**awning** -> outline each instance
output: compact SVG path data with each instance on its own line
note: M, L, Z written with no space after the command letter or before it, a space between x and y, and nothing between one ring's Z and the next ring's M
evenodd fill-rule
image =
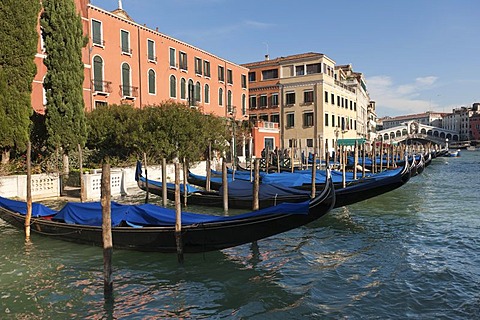
M355 143L359 144L357 145L361 145L365 144L366 140L365 138L359 138L355 139L351 138L349 139L338 139L337 141L337 145L340 146L355 146Z

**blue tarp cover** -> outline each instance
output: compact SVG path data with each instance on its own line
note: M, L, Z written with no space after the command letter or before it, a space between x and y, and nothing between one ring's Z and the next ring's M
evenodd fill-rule
M27 203L22 201L13 200L1 197L0 198L0 206L8 210L19 213L26 216L27 208ZM37 203L32 203L32 217L39 217L55 215L56 211L47 207L44 205Z
M112 226L117 226L123 221L130 225L140 226L174 226L176 217L174 210L150 204L132 205L123 205L115 202L111 202L111 208ZM100 202L80 203L71 202L65 205L61 210L57 212L43 205L35 203L33 206L32 215L36 217L45 216L55 214L52 219L72 224L98 226L102 226L102 210ZM276 206L232 216L220 216L187 212L182 212L181 217L183 226L209 222L216 222L233 221L253 217L280 214L298 214L305 215L309 213L309 201L298 203L283 203ZM0 207L23 214L26 214L26 203L12 200L0 197Z

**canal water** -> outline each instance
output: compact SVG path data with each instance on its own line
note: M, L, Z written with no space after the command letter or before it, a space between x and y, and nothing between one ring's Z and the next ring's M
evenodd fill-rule
M144 318L249 319L480 319L480 305L480 151L463 151L461 158L438 158L420 175L413 178L402 188L364 202L334 210L320 220L301 228L260 241L255 245L245 245L217 252L185 255L185 264L180 267L174 254L143 253L118 250L114 252L114 301L106 303L103 298L102 252L100 248L74 244L34 235L32 245L25 246L22 233L0 220L0 319L65 319L69 318L98 319Z

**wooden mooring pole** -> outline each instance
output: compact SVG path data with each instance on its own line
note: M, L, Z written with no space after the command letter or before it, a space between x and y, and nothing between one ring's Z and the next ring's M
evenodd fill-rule
M167 179L166 166L167 166L165 157L162 160L162 205L163 207L167 207L167 199L168 201L167 194Z
M110 166L108 157L103 162L102 166L101 185L101 195L102 217L102 228L103 250L104 276L104 299L111 299L113 292L112 263L113 249L113 243L111 225L111 201Z
M79 162L79 173L80 193L80 202L84 202L85 200L85 186L83 176L83 155L82 148L80 144L78 144Z
M146 205L149 201L149 190L148 177L147 162L146 153L144 153L143 156L144 160L145 172L146 191L145 200Z
M175 232L177 255L178 262L182 265L184 261L183 250L181 223L181 211L180 188L180 166L177 161L175 164L175 211L176 215Z
M312 199L315 198L316 192L316 161L317 157L315 152L313 155L312 176L311 177L311 197Z
M228 211L228 186L227 169L226 160L223 156L222 161L222 186L223 198L223 202L224 214L227 215Z
M259 209L259 183L260 177L259 179L260 163L260 159L256 158L254 162L254 171L253 190L253 197L252 210L254 210L254 211Z
M25 230L26 242L28 243L30 240L30 225L32 213L32 205L31 184L31 143L29 140L27 147L27 201L27 211L25 221Z

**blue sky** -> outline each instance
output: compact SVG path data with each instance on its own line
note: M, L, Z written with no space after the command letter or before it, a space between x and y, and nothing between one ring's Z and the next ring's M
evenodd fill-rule
M272 58L307 52L323 53L339 64L352 64L354 70L364 74L371 99L376 101L378 116L394 116L430 111L451 112L452 108L470 105L474 102L480 102L480 0L343 0L328 1L318 0L147 0L122 0L123 8L136 22L181 40L238 64L263 60L266 53ZM91 0L92 4L107 10L115 10L118 6L118 0Z

